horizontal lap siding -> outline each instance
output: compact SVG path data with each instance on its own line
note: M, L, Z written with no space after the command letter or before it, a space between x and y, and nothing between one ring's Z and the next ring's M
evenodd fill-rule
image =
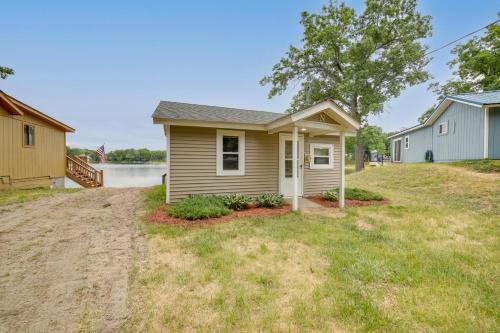
M170 183L171 198L173 202L177 201L191 194L206 194L241 193L254 196L266 192L278 192L278 134L270 135L266 132L256 131L245 131L245 176L216 176L216 129L210 128L204 128L172 126L170 130L171 139L170 146L170 168L171 172Z
M315 137L306 137L304 150L307 156L310 152L310 143L317 143L334 144L334 165L333 169L309 169L309 163L305 163L304 178L304 195L311 195L320 194L330 189L339 187L340 183L340 141L338 136L319 136Z

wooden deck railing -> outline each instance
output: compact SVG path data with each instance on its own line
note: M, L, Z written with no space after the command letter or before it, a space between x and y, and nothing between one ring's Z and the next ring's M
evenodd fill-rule
M103 170L98 170L94 168L81 159L77 156L66 156L66 173L68 176L70 178L81 185L85 187L100 187L104 185L103 178Z

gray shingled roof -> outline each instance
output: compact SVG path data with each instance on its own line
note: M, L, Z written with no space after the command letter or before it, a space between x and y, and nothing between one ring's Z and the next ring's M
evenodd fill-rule
M266 124L284 116L286 114L270 112L251 110L223 107L203 105L165 101L161 101L153 114L153 118L166 118L184 120L217 121L252 124Z
M478 93L469 93L459 94L448 96L451 98L480 105L496 104L500 104L500 90L492 90L494 91L489 91Z

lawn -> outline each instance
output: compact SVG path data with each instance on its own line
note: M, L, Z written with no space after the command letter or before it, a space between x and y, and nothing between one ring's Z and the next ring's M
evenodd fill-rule
M393 201L391 205L347 209L346 217L334 219L320 216L292 214L278 217L243 219L202 227L185 227L142 224L146 236L147 253L142 260L136 259L130 278L129 301L132 313L125 329L132 331L284 331L288 332L317 331L367 331L390 332L424 331L441 332L498 332L500 328L500 240L500 176L493 174L460 173L460 169L441 164L406 164L372 168L348 176L346 185L378 192ZM148 199L149 209L163 199L157 189Z
M75 188L61 189L39 188L35 188L33 189L16 189L0 190L0 206L5 205L11 204L22 203L40 198L40 197L49 196L59 193L64 192L75 192L80 189Z
M463 161L449 162L450 165L462 167L475 171L483 173L500 173L500 160L465 160Z

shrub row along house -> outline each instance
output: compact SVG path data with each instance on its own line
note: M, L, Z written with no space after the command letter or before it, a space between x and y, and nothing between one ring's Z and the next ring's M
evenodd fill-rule
M500 91L488 91L480 93L459 94L446 97L426 121L421 124L402 131L389 137L391 141L392 162L422 162L426 160L426 156L438 162L471 159L500 159Z
M298 196L318 194L335 187L340 188L340 206L344 204L344 164L345 136L354 135L360 125L336 104L331 101L325 101L293 114L288 114L162 101L152 115L154 123L163 125L166 138L167 156L166 199L167 203L176 202L192 194L205 194L238 193L254 196L267 192L280 193L292 199L293 210L298 208Z

